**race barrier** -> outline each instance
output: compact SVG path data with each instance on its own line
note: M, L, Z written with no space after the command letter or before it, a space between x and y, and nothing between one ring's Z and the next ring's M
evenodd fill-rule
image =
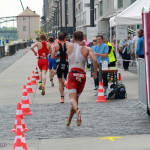
M134 106L132 107L134 107L140 104L144 105L146 107L147 106L146 93L146 87L145 72L145 63L144 59L140 58L138 58L137 63L138 77L138 94L139 100L138 98L139 102Z

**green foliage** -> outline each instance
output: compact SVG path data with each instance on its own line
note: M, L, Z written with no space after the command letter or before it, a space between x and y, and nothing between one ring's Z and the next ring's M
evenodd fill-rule
M40 36L41 34L45 34L46 33L42 30L36 30L34 31L37 37L36 38L37 42L38 41L40 40Z

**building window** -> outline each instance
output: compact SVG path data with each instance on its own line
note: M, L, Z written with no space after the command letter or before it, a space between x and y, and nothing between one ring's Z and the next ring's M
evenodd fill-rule
M24 23L26 20L26 18L23 18Z
M97 15L96 8L94 10L95 17L95 21L97 19Z
M99 3L99 16L101 17L103 14L103 2L101 0Z
M67 25L69 22L68 23L69 17L68 14L66 20L67 18Z
M23 31L26 31L26 26L23 26Z
M135 2L137 0L131 0L131 4Z
M118 0L118 8L122 8L123 6L123 0Z
M66 4L66 10L68 14L68 4Z

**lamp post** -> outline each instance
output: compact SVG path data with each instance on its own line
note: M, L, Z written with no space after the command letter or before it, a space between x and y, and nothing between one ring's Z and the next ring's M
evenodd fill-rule
M73 0L73 34L75 32L76 28L76 24L75 11L75 0Z
M60 31L62 32L62 0L60 0L60 17L61 29Z
M93 27L94 27L94 0L90 0L90 26Z
M54 1L56 4L55 9L56 7L56 27L55 25L56 31L56 39L57 37L57 32L59 29L59 0L54 0Z
M65 30L67 36L67 1L65 0Z

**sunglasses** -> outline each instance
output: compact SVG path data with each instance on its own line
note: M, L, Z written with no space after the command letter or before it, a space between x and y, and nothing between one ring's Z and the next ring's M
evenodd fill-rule
M93 40L93 42L97 42L97 40Z

